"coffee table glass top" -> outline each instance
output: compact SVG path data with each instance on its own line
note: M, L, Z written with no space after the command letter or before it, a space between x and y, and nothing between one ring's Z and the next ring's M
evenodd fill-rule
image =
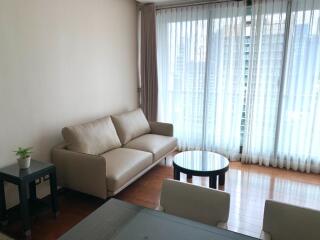
M219 154L211 152L205 151L187 151L176 154L173 161L175 165L176 165L187 170L203 172L209 172L218 171L222 169L226 168L229 166L229 162L227 158Z

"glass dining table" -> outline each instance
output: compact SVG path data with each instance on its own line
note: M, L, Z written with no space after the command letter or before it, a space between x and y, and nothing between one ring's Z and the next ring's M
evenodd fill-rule
M207 225L171 215L158 211L134 205L115 199L110 199L104 204L59 238L61 240L149 240L193 240L197 239L216 240L257 240L255 238L230 231L212 226Z

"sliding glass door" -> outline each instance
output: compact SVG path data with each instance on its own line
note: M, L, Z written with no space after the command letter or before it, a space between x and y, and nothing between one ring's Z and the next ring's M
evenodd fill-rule
M273 164L297 170L319 172L320 170L320 68L320 0L292 0L290 15L290 31L288 32L287 55L287 59L284 68L283 89L282 100L279 119L279 135L276 148L276 158Z
M280 102L281 86L283 71L282 66L285 60L286 40L287 1L277 0L279 1L254 1L252 6L248 7L249 11L248 15L247 30L248 57L247 84L245 107L245 117L242 158L243 162L269 165L271 160L274 158L279 106Z
M320 83L320 1L312 0L255 0L248 6L244 2L231 2L158 10L157 15L157 31L159 82L159 120L173 123L180 150L201 149L216 151L226 155L232 160L240 159L245 162L291 168L296 170L320 172L320 105L319 101Z
M158 11L157 18L159 85L159 120L173 122L175 129L175 135L178 139L180 150L193 149L204 149L221 152L233 158L239 154L240 138L240 129L244 92L244 73L243 60L245 27L244 23L246 7L243 3L230 2L216 5L207 5L169 9Z

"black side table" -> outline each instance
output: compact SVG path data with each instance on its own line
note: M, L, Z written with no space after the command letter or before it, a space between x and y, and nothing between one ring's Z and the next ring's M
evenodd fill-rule
M7 219L7 215L5 199L4 185L4 181L6 181L18 185L19 190L20 206L20 210L21 218L23 223L23 227L24 233L26 237L31 237L31 222L29 214L28 193L28 189L29 191L30 201L37 201L36 190L36 180L41 177L49 175L50 177L51 202L53 211L56 217L59 212L58 208L57 195L56 169L54 165L50 163L33 160L31 160L30 168L21 170L17 163L0 169L0 216L2 223L6 223Z

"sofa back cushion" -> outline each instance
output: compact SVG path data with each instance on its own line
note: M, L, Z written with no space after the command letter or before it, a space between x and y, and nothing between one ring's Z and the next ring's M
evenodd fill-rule
M122 144L127 144L130 140L145 134L149 133L151 130L148 122L144 114L140 108L139 109L121 114L112 116L112 119L116 128L119 137Z
M68 127L63 128L62 133L63 136L68 145L67 149L74 151L83 153L90 154L98 155L108 151L122 146L112 121L110 117L103 117L105 118L98 119L94 121L79 125Z

